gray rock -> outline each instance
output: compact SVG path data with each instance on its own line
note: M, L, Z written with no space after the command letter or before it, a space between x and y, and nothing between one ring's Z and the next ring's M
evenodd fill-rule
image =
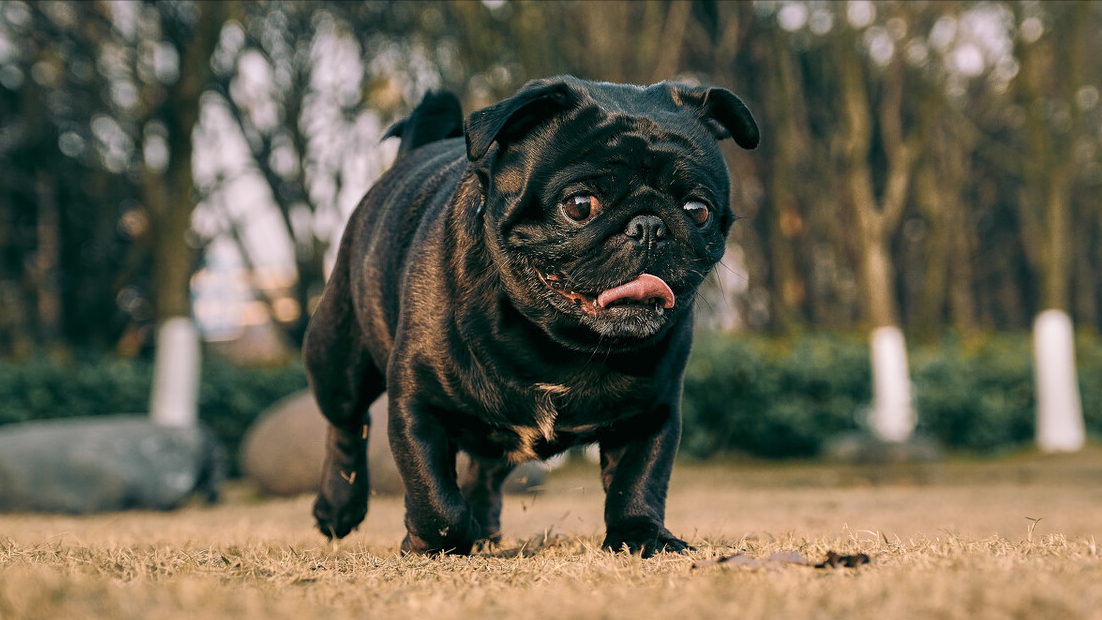
M327 424L309 391L303 391L287 397L259 416L245 434L239 458L243 474L264 492L271 495L284 496L316 492L321 477ZM371 419L368 447L370 485L373 494L402 495L404 489L390 450L387 434L387 401L384 395L374 403L369 410ZM522 492L543 482L547 470L540 463L526 463L517 467L503 485L506 492ZM460 475L467 467L467 456L461 453L457 459Z
M195 493L202 493L210 502L217 498L217 484L224 476L224 452L212 434L201 428L180 428L155 425L147 416L73 418L0 426L0 512L56 512L80 514L131 509L169 510L178 506Z

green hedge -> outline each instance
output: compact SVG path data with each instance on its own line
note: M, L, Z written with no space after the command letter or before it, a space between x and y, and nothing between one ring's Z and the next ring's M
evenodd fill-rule
M1003 335L970 343L948 338L940 347L920 347L911 353L911 372L915 387L916 409L919 413L920 427L947 446L978 450L989 450L1025 444L1033 440L1035 433L1035 400L1031 340L1028 335Z
M791 339L703 334L698 336L685 378L682 455L699 458L735 453L774 458L815 456L835 434L863 428L869 404L871 379L867 342L859 335L814 335ZM949 337L936 345L912 347L910 360L920 430L952 449L984 451L1004 449L1031 443L1034 432L1034 396L1030 340L1027 334L1001 334L966 340ZM0 362L0 424L40 419L147 411L152 369L149 361L85 355L65 361L42 357L26 363ZM199 403L201 419L221 437L233 464L242 435L256 416L282 397L307 387L301 363L269 368L243 368L215 359L206 359L203 366ZM1089 434L1102 437L1102 339L1082 333L1077 337L1077 356L1083 405Z
M720 453L740 453L766 457L805 457L817 454L827 440L840 432L866 427L871 382L868 343L859 336L817 335L791 340L774 340L758 337L708 335L697 340L687 373L683 403L685 419L682 449L686 456L704 457ZM1029 334L993 334L966 340L948 336L939 344L911 347L910 367L919 421L918 432L935 438L950 449L984 452L1021 446L1034 441L1035 405L1031 343ZM1077 364L1084 413L1089 435L1102 436L1102 340L1092 334L1077 335Z
M793 341L780 341L754 337L708 335L697 338L686 374L683 398L684 423L682 453L689 456L704 457L719 453L739 452L768 457L808 456L816 453L825 440L840 432L856 428L855 415L870 399L871 377L867 347L862 341L845 337L816 335Z
M26 363L0 362L0 424L44 419L148 412L153 363L139 359L124 359L107 355L82 354L64 361L42 356ZM281 367L244 368L216 359L205 359L201 375L199 402L200 418L220 437L228 452L232 472L236 472L236 457L241 438L248 425L266 408L283 397L306 387L306 380L301 363L291 363Z

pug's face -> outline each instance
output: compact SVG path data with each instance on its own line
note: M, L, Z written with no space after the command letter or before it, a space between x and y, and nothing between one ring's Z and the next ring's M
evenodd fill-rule
M665 83L646 88L565 80L537 84L552 94L534 99L513 112L485 173L486 215L494 229L510 299L519 311L559 342L587 350L598 344L625 350L652 342L690 311L698 287L724 252L725 238L733 218L728 202L730 186L726 165L715 141L732 133L745 146L757 144L757 130L752 118L735 96L721 89L698 89ZM472 144L469 120L468 147Z

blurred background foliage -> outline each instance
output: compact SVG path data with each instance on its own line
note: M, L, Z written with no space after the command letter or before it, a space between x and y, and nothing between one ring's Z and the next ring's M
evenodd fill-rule
M153 361L142 357L124 358L114 354L85 352L73 358L41 357L19 363L0 361L0 401L5 403L0 410L0 427L4 424L61 418L146 413L149 407L149 394L153 373ZM301 364L292 362L276 366L248 367L215 358L204 363L200 379L198 402L202 422L218 436L228 451L232 474L237 474L237 457L239 445L247 429L260 413L282 398L307 388L307 381Z
M20 2L0 1L0 360L6 408L0 420L144 409L153 329L159 318L193 313L203 323L211 301L201 285L218 266L242 294L229 323L266 326L284 353L264 358L269 368L236 371L228 365L204 368L203 417L216 420L303 385L293 358L344 221L366 187L388 166L396 145L378 139L430 89L453 89L469 112L508 95L526 80L556 74L643 84L668 79L723 85L742 95L762 126L762 146L750 153L725 145L734 176L732 203L738 216L725 258L698 304L700 329L724 335L699 339L686 387L687 447L693 455L740 449L767 455L813 454L825 433L857 427L870 380L864 341L845 336L875 325L900 324L914 343L912 367L922 427L953 445L985 448L1028 438L1032 417L1031 365L1025 331L1042 308L1067 309L1080 329L1081 382L1089 426L1098 433L1102 350L1093 334L1102 326L1102 63L1102 2L561 1ZM221 291L215 305L238 297Z
M870 394L870 367L867 342L859 335L820 334L781 338L758 335L718 334L697 340L686 377L683 401L684 426L681 455L692 458L735 455L769 458L818 456L833 438L850 431L863 430ZM1030 339L1023 334L988 334L970 339L949 335L938 343L913 347L911 366L919 415L918 433L933 438L951 450L990 453L1025 447L1034 439L1035 408ZM31 420L145 412L152 373L151 360L106 354L84 354L68 361L45 357L22 363L0 361L0 425ZM217 359L204 363L199 396L201 419L221 438L233 462L244 431L260 412L280 399L306 388L305 373L297 361L277 366L247 367ZM1085 335L1079 341L1080 384L1088 434L1102 437L1102 339Z

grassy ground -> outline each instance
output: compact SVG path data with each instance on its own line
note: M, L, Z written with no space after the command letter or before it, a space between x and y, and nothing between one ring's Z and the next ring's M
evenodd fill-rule
M669 499L668 526L698 548L689 557L664 554L651 560L601 552L601 495L594 466L576 465L555 473L540 492L508 497L503 521L507 537L501 548L469 557L400 557L397 547L403 533L401 503L398 498L375 497L366 524L348 539L330 545L311 529L310 498L260 500L243 488L230 488L226 502L213 507L193 506L171 513L134 512L84 517L0 514L0 619L33 618L289 618L431 618L733 618L1102 618L1102 450L1096 447L1074 456L1048 457L1027 454L993 461L952 461L935 465L862 467L732 463L678 466ZM736 553L763 559L773 552L795 551L816 562L829 551L870 554L872 563L855 569L818 570L807 566L768 564L755 567L693 566L695 562Z

